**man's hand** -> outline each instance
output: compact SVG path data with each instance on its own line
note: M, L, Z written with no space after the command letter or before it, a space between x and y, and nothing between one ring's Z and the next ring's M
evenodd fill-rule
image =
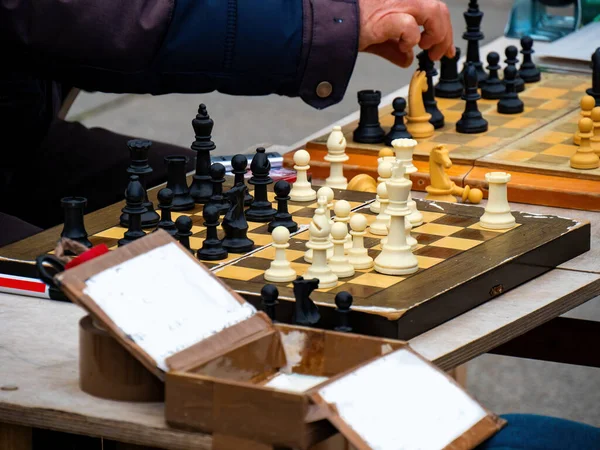
M409 67L414 58L413 49L417 44L422 50L429 50L429 55L432 60L437 61L443 56L453 57L455 53L450 15L447 6L441 0L359 0L360 20L360 32L359 51L376 54L402 67ZM419 29L423 26L423 32Z

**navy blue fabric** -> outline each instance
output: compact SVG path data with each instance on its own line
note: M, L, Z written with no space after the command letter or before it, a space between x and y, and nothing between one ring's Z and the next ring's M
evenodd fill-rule
M507 414L500 416L507 420L507 425L495 435L479 446L476 450L600 450L600 429L586 424L553 417L530 414Z

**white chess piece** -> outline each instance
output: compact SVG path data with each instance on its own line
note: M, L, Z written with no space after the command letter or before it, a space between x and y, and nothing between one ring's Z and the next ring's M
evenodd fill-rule
M486 174L486 179L489 184L489 188L488 201L486 205L484 214L481 217L479 223L481 227L491 229L508 229L514 227L516 223L515 217L511 214L510 206L507 199L507 184L511 178L510 173L501 172L490 172Z
M345 152L346 146L346 140L340 126L334 126L328 138L327 143L328 154L324 158L324 160L330 163L330 176L325 181L325 185L333 188L342 189L346 189L348 184L347 180L343 174L343 165L349 158Z
M389 161L382 160L378 166L378 186L386 181L391 178L393 164ZM380 213L380 204L378 196L376 196L376 200L370 205L370 211L374 213Z
M317 196L316 192L312 189L311 185L308 181L307 172L311 166L309 166L310 156L306 150L303 149L296 151L293 157L295 163L294 168L296 171L296 179L289 194L291 201L306 202L315 200Z
M413 163L413 156L414 150L417 144L417 140L402 138L392 141L392 145L394 149L396 157L396 161L405 167L405 177L410 180L410 175L418 171L417 167ZM422 212L418 211L416 203L409 192L408 202L407 202L411 212L409 219L413 227L419 226L423 224L423 217Z
M348 232L346 223L336 222L331 229L332 242L334 246L333 255L328 262L330 269L340 278L346 278L354 275L355 271L354 266L348 262L348 258L344 253L344 248L345 238Z
M286 227L278 226L272 231L273 246L275 249L275 258L271 263L269 268L265 271L264 276L265 280L273 282L290 282L295 280L297 276L295 271L286 257L285 249L289 247L290 232Z
M343 223L347 225L350 221L350 217L351 207L349 202L345 200L338 200L334 206L334 222L339 222ZM352 235L348 232L346 236L344 247L345 255L351 247L352 249Z
M382 246L382 251L376 258L374 262L374 267L377 272L390 275L402 275L414 273L418 270L418 261L412 252L411 247L407 242L405 224L405 217L410 214L410 210L407 205L407 201L412 182L405 177L405 167L398 163L393 170L392 178L386 182L387 190L389 198L389 205L386 212L391 216L390 225L387 241Z
M330 225L333 225L334 221L331 217L331 209L335 206L333 201L334 197L334 193L332 189L326 186L322 186L317 192L317 199L323 196L327 199L327 203L324 214L328 219L329 217ZM304 260L310 263L312 262L313 252L310 247L305 253ZM333 255L333 246L327 250L327 260ZM316 210L314 214L317 214Z
M386 236L388 233L388 228L390 225L390 216L386 212L389 202L388 198L387 187L385 183L380 183L377 188L377 194L381 205L379 214L377 216L374 222L372 222L369 228L371 233L377 235L382 236Z
M319 289L335 287L337 284L338 278L327 264L327 250L334 246L329 239L331 224L325 214L327 199L324 195L318 198L318 208L309 227L310 239L306 246L313 250L313 260L311 265L303 276L306 279L316 278L319 279Z
M364 237L367 226L367 218L362 214L357 213L353 215L350 221L351 234L353 237L353 247L348 252L348 261L353 265L355 269L368 269L373 267L373 258L368 255L368 250L364 246Z
M411 247L411 251L412 251L416 250L417 244L418 246L418 242L411 234L412 226L409 220L407 215L405 218L405 229L407 244ZM387 236L383 238L382 238L380 242L382 246L387 242ZM388 233L389 231L389 223L388 225Z

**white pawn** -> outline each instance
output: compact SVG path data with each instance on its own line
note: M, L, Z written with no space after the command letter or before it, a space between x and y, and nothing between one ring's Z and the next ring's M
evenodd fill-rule
M340 126L334 126L328 138L327 143L328 154L324 158L324 160L330 163L330 176L325 181L326 186L339 189L346 189L348 184L347 180L343 174L343 164L350 158L345 154L346 144L346 140Z
M350 220L351 235L353 236L353 247L348 252L348 260L350 264L352 264L355 269L368 269L374 266L373 258L368 255L368 250L364 246L364 237L367 226L367 220L365 216L361 214L355 214Z
M334 197L334 193L332 189L326 186L322 186L317 192L317 198L325 197L327 202L324 212L325 216L329 219L330 225L333 225L334 221L331 217L331 209L334 206L333 201ZM312 262L313 254L312 248L310 248L305 252L304 259L305 261L310 263ZM327 260L333 255L333 246L327 250Z
M491 229L508 229L513 227L517 223L511 212L507 197L507 184L511 178L510 174L503 172L491 172L486 174L486 179L489 184L488 202L485 208L485 212L481 217L479 223L481 227Z
M415 250L418 244L418 241L411 235L412 225L409 220L408 217L410 216L406 216L405 219L405 229L407 244L412 247L411 248L411 252ZM381 242L380 242L382 246L387 242L387 236L383 238L382 237ZM389 232L389 222L388 224L388 234Z
M265 271L264 276L265 280L273 282L290 282L296 279L297 275L294 269L292 269L290 262L286 259L285 249L289 247L290 232L285 226L278 226L272 231L273 246L275 249L275 258L271 263L269 268Z
M393 164L389 161L382 160L378 166L378 185L385 184L385 180L386 181L391 178ZM378 194L375 201L370 205L370 211L374 213L380 213L380 202Z
M331 229L331 225L324 213L326 208L327 200L325 196L321 196L318 200L318 208L309 227L310 239L306 246L313 250L313 260L311 265L303 276L306 279L318 278L319 282L318 288L322 289L334 287L337 285L338 278L327 264L327 250L334 246L329 239Z
M338 200L334 206L334 222L338 222L346 224L346 228L350 220L351 207L349 202L345 200ZM352 235L348 232L345 239L344 250L347 255L348 250L352 247Z
M344 253L344 248L345 238L348 233L347 225L345 223L337 222L332 226L331 231L332 241L334 246L333 251L333 256L329 259L328 264L331 269L339 278L343 278L353 276L355 272L354 266L348 262L348 258Z
M386 210L388 206L389 202L388 198L387 187L385 183L380 183L377 188L377 194L381 205L379 214L377 215L376 219L370 226L370 232L373 234L383 236L387 236L390 223L390 217Z
M296 171L296 179L289 194L291 201L306 202L315 200L317 196L315 191L312 189L311 185L308 181L307 172L310 168L309 164L310 156L306 150L303 149L296 151L293 157L295 163L294 168Z

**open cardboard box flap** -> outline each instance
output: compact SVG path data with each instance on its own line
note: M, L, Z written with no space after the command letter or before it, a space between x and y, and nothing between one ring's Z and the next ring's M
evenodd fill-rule
M182 372L210 361L229 350L238 348L272 334L279 340L279 331L265 314L256 309L209 271L188 251L162 229L124 246L56 275L57 284L73 302L84 308L99 325L103 327L146 367L163 381L167 372ZM305 392L313 404L305 419L307 423L327 418L357 449L396 449L401 441L403 448L461 449L474 447L504 426L504 421L480 406L450 377L406 346L377 357L335 376Z

